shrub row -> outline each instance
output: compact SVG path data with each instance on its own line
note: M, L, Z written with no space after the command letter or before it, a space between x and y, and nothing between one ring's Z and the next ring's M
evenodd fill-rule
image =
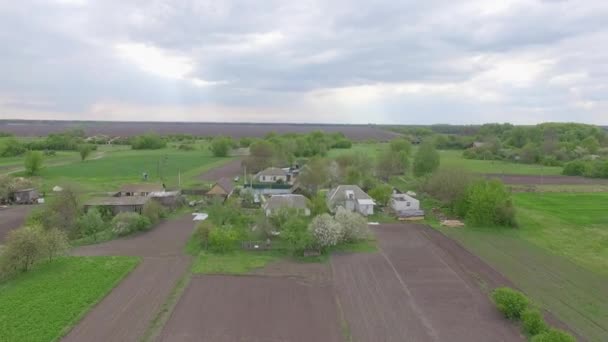
M517 321L521 321L521 325L524 332L530 337L532 342L575 342L574 337L568 333L554 328L550 328L545 322L541 313L539 310L531 306L531 301L522 293L516 290L506 287L494 289L491 295L492 299L500 312L504 314L506 318Z

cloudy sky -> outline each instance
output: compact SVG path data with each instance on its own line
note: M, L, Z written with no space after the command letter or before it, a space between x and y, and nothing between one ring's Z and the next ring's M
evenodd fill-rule
M0 118L110 120L365 123L398 123L402 124L573 121L608 125L608 0L475 0L287 1L91 0L1 1L0 7Z

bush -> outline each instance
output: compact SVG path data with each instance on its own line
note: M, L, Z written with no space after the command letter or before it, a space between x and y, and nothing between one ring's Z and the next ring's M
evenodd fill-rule
M44 241L40 230L32 227L23 227L12 231L8 234L2 254L2 260L1 264L3 277L9 276L17 271L27 272L37 260L44 256Z
M213 139L209 148L215 157L226 157L230 151L234 143L232 139L228 137L222 136L218 136Z
M123 236L139 231L147 230L151 224L148 218L133 212L124 212L115 216L112 220L111 224L113 233L119 236Z
M286 242L289 250L294 255L300 255L312 246L314 241L310 231L307 228L307 224L306 220L299 216L292 216L284 225L281 234L281 238Z
M529 308L525 310L521 315L522 325L524 332L528 334L529 336L533 336L541 333L547 330L547 326L539 309Z
M566 332L556 329L551 328L547 331L537 335L532 338L530 342L575 342L576 340L572 335Z
M425 181L422 186L422 191L423 191L439 201L444 205L448 206L452 211L456 212L459 202L466 200L466 196L468 188L475 180L475 176L469 172L461 169L442 169L433 173L432 176ZM466 212L461 214L462 216L466 215Z
M391 197L393 188L390 185L381 183L383 184L379 184L373 188L369 191L369 195L375 200L377 204L381 206L385 206L389 204L388 203Z
M236 249L236 245L238 240L238 234L232 228L221 227L217 229L212 229L209 234L209 249L214 252L219 253L224 253L232 251Z
M79 145L78 148L77 148L82 161L86 160L86 159L94 149L94 146L90 144L81 144L83 145Z
M93 208L89 210L83 215L79 217L78 221L78 225L81 236L91 236L93 239L93 241L97 241L97 234L107 228L107 224L104 221L102 215L98 210Z
M165 209L161 204L154 200L150 200L144 204L142 211L142 215L147 218L151 224L155 224L159 222L163 218L165 217Z
M52 261L56 257L61 256L66 254L69 249L68 237L66 233L56 228L53 228L42 233L42 250L48 261Z
M465 203L459 206L460 214L465 216L466 222L474 226L492 226L496 225L503 226L516 226L515 216L515 212L509 193L502 182L498 180L480 180L468 186Z
M501 312L509 319L520 319L522 314L527 308L529 304L528 298L522 293L516 290L506 287L495 289L492 293L492 298L498 309Z
M588 168L588 164L585 162L581 160L574 160L576 161L572 161L565 164L562 172L564 175L577 176L581 176L585 174Z
M348 242L352 242L368 238L370 234L368 226L366 219L357 213L351 212L341 207L339 207L336 212L335 219L342 227L343 235L341 241Z
M26 152L26 148L24 144L13 138L9 138L4 140L2 144L0 144L0 157L13 157L21 155Z
M321 249L325 249L337 245L341 240L343 236L343 230L341 225L332 217L328 214L322 214L322 215L315 217L309 226L309 230L312 234L317 245Z
M414 163L413 167L414 175L418 177L426 175L431 173L438 169L440 162L440 158L439 154L435 148L434 144L430 142L426 142L421 144L416 154L414 159Z
M335 149L350 149L352 146L352 142L348 139L344 138L335 142L331 147Z
M194 232L194 239L197 241L201 248L207 249L209 244L209 238L211 233L215 228L211 222L207 221L203 221L198 224Z

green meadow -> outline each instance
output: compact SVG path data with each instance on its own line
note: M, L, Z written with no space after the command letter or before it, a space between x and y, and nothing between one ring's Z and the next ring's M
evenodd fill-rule
M519 228L455 229L442 228L443 232L460 242L506 276L544 308L553 313L577 332L591 341L608 341L608 210L608 193L521 193L514 195Z
M133 257L66 257L50 263L39 264L32 272L22 274L0 285L0 341L20 341L41 342L56 341L75 324L79 321L84 314L116 286L138 263L140 259Z

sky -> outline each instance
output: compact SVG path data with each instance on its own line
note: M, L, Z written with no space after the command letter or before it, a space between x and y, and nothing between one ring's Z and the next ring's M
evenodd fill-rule
M179 0L22 0L0 2L0 119L117 120L142 121L263 122L383 124L473 124L493 122L528 124L551 121L608 124L608 0L458 0L301 1L253 0L201 1Z

